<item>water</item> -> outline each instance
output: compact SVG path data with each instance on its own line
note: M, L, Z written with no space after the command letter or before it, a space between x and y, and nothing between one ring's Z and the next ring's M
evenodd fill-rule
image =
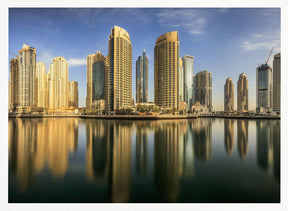
M9 119L9 202L160 202L189 202L193 203L220 202L280 202L280 120L252 120L208 119L145 121L131 121L67 119L62 119Z

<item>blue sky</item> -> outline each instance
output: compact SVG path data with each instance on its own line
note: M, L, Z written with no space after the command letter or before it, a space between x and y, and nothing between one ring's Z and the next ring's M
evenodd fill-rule
M248 75L249 87L249 108L255 109L256 95L256 67L267 59L272 47L274 48L269 64L273 62L273 55L280 52L280 9L234 8L208 8L200 9L186 8L180 9L166 8L152 9L138 8L120 9L91 8L87 9L81 8L66 9L48 8L43 9L37 8L32 9L24 8L9 8L9 51L16 54L24 43L36 48L37 56L37 62L45 62L47 72L54 57L62 56L69 62L69 80L76 80L79 84L79 106L85 106L86 90L86 56L100 51L105 57L107 53L109 36L114 25L124 28L129 34L131 39L133 55L132 62L133 66L132 85L132 95L135 99L136 94L135 77L135 68L137 59L145 48L149 61L148 88L148 101L154 101L154 66L153 62L155 41L160 35L170 31L178 31L180 43L180 56L190 55L195 57L194 68L194 76L198 71L207 70L212 73L212 104L218 110L223 110L224 92L224 86L226 78L231 77L234 83L235 91L235 106L237 102L237 79L242 72ZM14 57L9 55L9 59Z

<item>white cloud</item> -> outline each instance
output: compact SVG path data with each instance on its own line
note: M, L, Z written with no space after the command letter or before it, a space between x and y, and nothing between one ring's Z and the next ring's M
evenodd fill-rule
M275 50L278 49L280 49L280 32L276 32L272 34L265 33L261 34L256 34L254 33L250 34L250 36L243 41L241 42L240 47L245 51L265 50L270 50L273 46Z
M45 63L46 67L46 69L49 69L49 64L52 63L53 59L53 58L52 54L48 51L39 50L37 53L37 62L41 62Z
M67 60L68 63L70 67L75 66L81 66L86 65L86 59L84 59L86 58L82 59L71 58Z

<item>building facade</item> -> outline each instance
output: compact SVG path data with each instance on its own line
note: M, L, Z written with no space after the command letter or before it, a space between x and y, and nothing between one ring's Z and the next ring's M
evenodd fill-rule
M179 38L177 30L172 32L169 32L160 36L156 41L154 49L154 99L156 105L162 108L178 108L179 106L178 78L180 50Z
M42 108L48 108L48 94L47 77L45 64L41 62L37 62L36 65L36 77L37 87L36 91L37 95L37 107Z
M18 51L19 67L19 102L20 110L24 111L23 110L31 108L36 107L37 103L36 86L35 80L36 78L36 49L25 44L24 44L22 49Z
M224 111L227 112L233 112L234 108L234 86L233 82L231 78L227 78L226 81L225 85L224 86Z
M275 55L274 54L273 69L273 111L280 112L281 100L281 54L279 53Z
M49 73L48 71L49 77L48 81L49 109L52 110L57 109L64 110L69 107L68 106L69 90L68 69L68 62L61 56L53 59L53 63L51 63Z
M93 104L94 101L97 100L103 99L104 101L104 93L105 85L104 87L105 79L105 71L107 70L106 65L105 57L98 50L97 54L92 54L87 56L87 89L86 106L87 108L91 108Z
M185 55L182 59L183 63L183 67L184 83L184 100L185 100L187 104L188 110L190 110L193 103L192 99L193 95L193 70L194 58L193 56Z
M272 72L272 68L270 67L266 64L261 64L256 70L256 88L257 92L256 95L257 102L257 106L256 110L259 112L264 111L268 111L272 108L273 96L273 87Z
M243 73L239 75L239 78L237 84L237 110L240 112L244 112L248 110L248 80L246 74Z
M69 84L69 107L78 108L79 97L78 88L78 82L76 81L70 81Z
M10 73L9 90L9 109L15 111L15 110L19 104L19 62L18 58L12 58L10 61Z
M136 102L139 103L144 102L148 102L148 59L146 56L145 50L144 48L142 55L138 57L138 59L136 62Z
M107 71L105 75L105 88L108 88L105 91L106 108L106 112L114 111L119 109L126 108L130 106L130 100L132 96L132 46L128 32L122 28L117 26L114 26L111 31L111 35L109 36L108 47L107 67Z
M212 108L212 75L210 71L210 73L206 70L196 74L193 79L193 104L199 101L199 103L203 106L205 106L210 109Z

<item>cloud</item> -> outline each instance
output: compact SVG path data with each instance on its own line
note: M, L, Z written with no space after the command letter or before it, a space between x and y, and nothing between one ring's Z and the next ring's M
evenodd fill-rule
M46 50L41 50L37 51L37 62L41 62L45 63L47 69L48 68L49 70L49 64L53 62L53 58L54 58L51 53L52 52L50 52Z
M265 50L270 50L273 46L275 50L279 50L280 48L280 32L275 32L277 33L269 34L266 33L262 34L256 34L254 33L250 34L250 36L243 41L241 42L240 47L245 51Z
M86 65L86 59L81 59L71 58L67 60L68 63L70 67L77 66L81 66Z

